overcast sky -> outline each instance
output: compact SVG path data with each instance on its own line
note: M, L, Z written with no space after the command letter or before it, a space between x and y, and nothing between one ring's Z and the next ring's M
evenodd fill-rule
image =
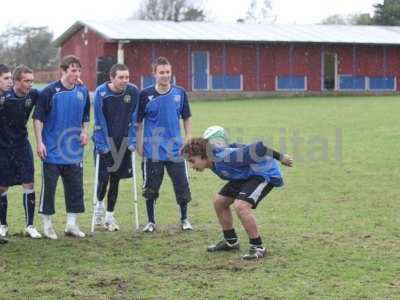
M94 1L76 0L59 1L51 0L18 0L14 1L6 0L3 6L0 22L0 33L9 25L47 26L54 32L55 36L58 36L77 20L96 20L125 19L131 16L138 7L140 0L98 0ZM383 0L272 0L272 5L273 13L276 17L276 23L281 24L314 24L319 22L328 16L334 14L373 13L373 4L379 3L383 3ZM221 22L233 22L239 18L244 17L248 8L250 0L203 0L205 8L207 14L211 20Z

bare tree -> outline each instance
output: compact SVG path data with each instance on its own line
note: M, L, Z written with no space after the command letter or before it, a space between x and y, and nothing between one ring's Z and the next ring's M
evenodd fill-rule
M244 19L240 19L237 21L241 22L245 22L268 23L274 23L277 19L276 15L273 15L272 7L272 3L271 0L251 0L248 10Z
M201 6L202 4L195 5L187 0L142 0L139 8L134 14L133 18L143 20L165 20L178 22L181 21L204 21L206 16L205 15L204 10Z

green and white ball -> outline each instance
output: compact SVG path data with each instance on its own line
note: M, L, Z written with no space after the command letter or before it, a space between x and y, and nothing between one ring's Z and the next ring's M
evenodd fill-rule
M220 126L216 125L214 126L209 127L204 131L203 136L203 138L208 139L213 145L221 147L226 147L228 144L228 137L226 132L224 128Z

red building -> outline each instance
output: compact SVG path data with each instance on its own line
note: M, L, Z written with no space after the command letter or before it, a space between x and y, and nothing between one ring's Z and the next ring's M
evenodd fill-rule
M155 57L164 56L169 59L173 67L174 81L188 90L205 92L220 91L296 92L301 91L367 91L381 92L400 91L397 80L400 75L400 29L396 27L371 26L315 25L275 25L236 23L232 24L224 24L200 22L158 22L130 20L130 21L83 22L78 21L54 41L61 49L61 55L74 54L81 58L83 66L83 79L91 90L108 78L107 72L110 65L118 61L127 64L131 72L131 80L141 88L152 83L150 63Z

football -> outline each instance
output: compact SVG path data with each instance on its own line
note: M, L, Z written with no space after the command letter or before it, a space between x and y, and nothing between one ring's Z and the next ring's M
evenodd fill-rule
M204 131L203 136L203 138L207 139L213 144L216 146L225 147L228 145L228 137L226 132L224 128L220 126L216 125L214 126L209 127Z

